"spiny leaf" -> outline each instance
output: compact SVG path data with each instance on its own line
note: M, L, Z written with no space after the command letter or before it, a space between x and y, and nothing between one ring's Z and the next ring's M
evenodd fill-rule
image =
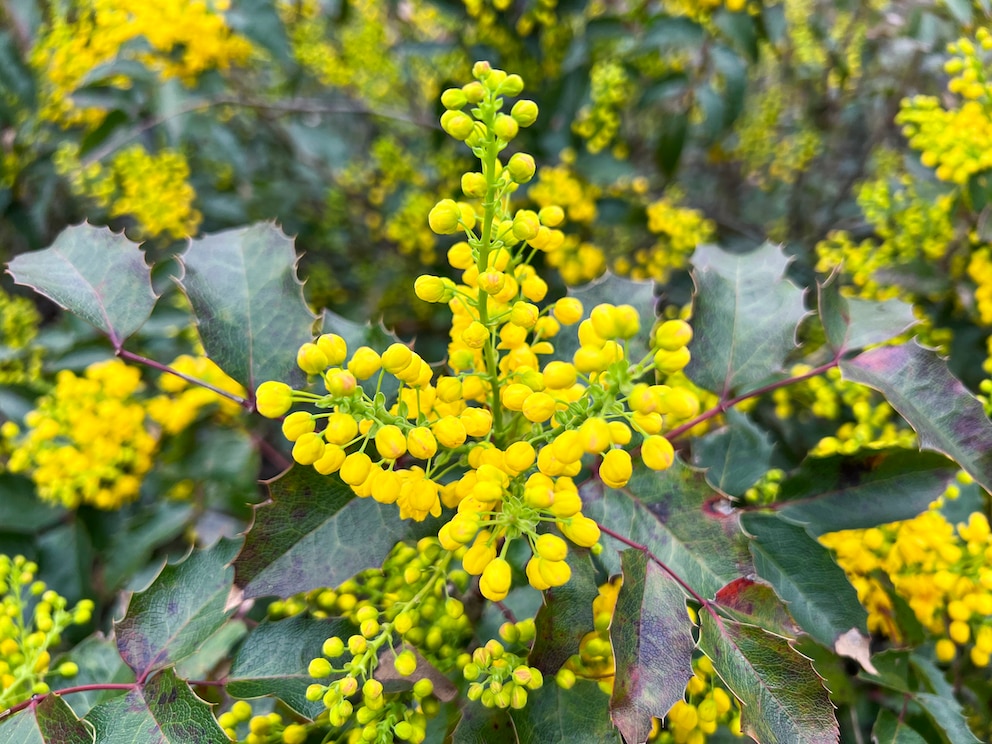
M621 554L623 578L611 627L616 673L611 705L612 718L626 740L632 742L646 741L651 730L652 717L663 718L676 702L683 699L686 684L693 675L691 660L694 647L691 622L686 611L685 594L675 581L641 551L627 550Z
M709 613L702 610L699 647L712 660L715 670L742 704L742 730L761 744L834 744L839 741L839 729L828 694L808 658L798 653L786 640L751 625L744 625L723 618L718 624Z
M305 695L306 688L315 681L306 673L310 661L320 656L323 642L331 636L347 637L356 632L354 626L342 619L321 620L300 615L276 622L266 621L257 626L245 640L234 659L228 678L227 692L234 697L251 698L269 695L277 697L298 713L312 720L325 709L322 701L310 702Z
M720 430L698 438L693 446L694 464L698 467L705 469L707 481L723 493L739 497L769 470L774 446L768 433L752 422L746 415L732 409L726 412L727 425Z
M360 499L337 477L319 475L311 468L298 466L268 484L271 500L256 507L255 522L246 539L244 548L235 563L237 585L243 589L245 597L278 596L283 597L325 586L335 586L362 570L380 565L397 541L428 533L431 523L416 523L400 520L395 505L383 505L370 498Z
M302 343L312 340L312 328L315 318L305 303L296 272L296 256L292 240L269 222L248 227L225 231L193 240L181 260L185 270L179 283L191 303L204 347L209 357L229 375L251 391L265 380L280 380L298 387L306 381L295 363L296 354Z
M7 269L17 283L31 287L68 311L82 318L107 335L116 349L148 319L157 299L152 288L150 270L139 247L122 234L116 234L107 229L84 224L66 228L48 249L18 255L9 264Z
M593 628L592 603L598 593L592 561L588 550L572 548L566 558L571 570L571 578L565 585L544 591L543 604L535 617L536 637L528 662L548 676L557 672L569 657L577 652L581 638Z
M169 666L193 654L226 620L230 612L226 607L232 589L234 572L231 565L241 540L222 540L209 550L194 552L181 563L165 566L148 589L131 597L126 616L115 625L118 647L122 657L141 679L152 671Z
M586 285L569 289L569 295L582 301L586 315L597 305L602 303L631 305L637 310L640 317L640 330L638 334L627 341L628 359L639 361L647 355L650 346L651 330L656 319L654 289L654 282L635 281L617 276L607 271L602 277ZM560 358L570 360L579 346L577 331L578 326L563 327L555 339L555 348Z
M823 285L818 285L818 310L828 343L837 352L850 351L886 341L899 335L918 322L911 305L900 300L870 301L843 297L840 292L839 272L834 272Z
M912 518L926 510L929 504L943 492L960 470L955 464L942 455L899 449L876 451L860 457L838 456L823 458L808 457L794 475L783 482L779 493L780 505L777 512L783 519L804 526L812 536L847 529L862 529Z
M672 467L657 473L637 463L632 478L624 490L605 489L600 481L589 481L582 489L583 511L602 525L647 548L697 593L706 598L711 597L728 582L753 570L746 540L740 530L735 514L725 509L726 501L708 485L702 472L689 468L677 457ZM610 570L619 570L619 565L610 565L611 549L621 550L631 547L604 535L602 542L606 549L600 558L610 566Z
M754 512L741 515L741 526L752 538L750 545L757 574L771 584L786 603L790 613L804 630L820 643L832 649L839 639L853 629L862 634L867 643L867 613L858 600L857 593L842 570L832 559L828 551L802 528L786 522L771 514Z
M724 396L752 391L781 369L786 357L795 347L795 334L798 323L805 313L801 290L784 278L788 259L777 246L766 243L748 254L731 254L714 245L699 246L692 258L696 291L693 314L693 326L706 331L696 335L690 346L692 359L686 370L687 375L699 385Z
M70 707L59 695L50 694L38 703L15 715L13 719L0 724L0 744L94 744L94 734L92 725L79 719Z
M839 363L845 379L865 384L883 393L888 401L917 432L921 448L944 453L958 464L987 490L992 490L992 425L981 404L950 372L945 361L934 352L915 343L891 347L881 347Z
M209 705L195 695L185 682L177 678L173 670L165 669L146 683L124 695L103 703L92 710L86 719L96 728L96 744L218 744L231 743L212 715Z
M729 583L716 594L715 599L720 608L740 622L759 626L771 632L786 638L794 639L801 631L780 599L769 584L744 577L741 577Z

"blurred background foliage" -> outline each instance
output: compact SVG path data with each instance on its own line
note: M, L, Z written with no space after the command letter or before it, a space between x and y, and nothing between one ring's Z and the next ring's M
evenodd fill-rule
M916 306L922 340L949 353L953 371L977 394L991 391L988 340L992 316L992 47L989 0L628 0L0 0L0 260L49 245L66 226L88 220L143 241L165 299L131 344L136 351L236 393L234 384L204 358L165 259L184 250L187 238L269 219L295 237L308 302L359 322L379 317L404 340L416 337L430 360L443 356L446 328L434 307L412 299L409 280L423 271L445 272L444 250L426 224L436 199L456 196L470 157L438 127L440 91L467 78L476 58L521 74L541 111L541 126L521 131L518 145L542 166L534 183L516 193L521 205L564 206L566 241L540 258L555 271L556 293L606 272L657 281L664 310L674 317L691 297L687 263L698 244L712 241L742 252L770 237L792 254L791 277L805 287L833 271L850 297L904 299ZM2 551L38 560L42 577L70 600L95 597L98 618L112 611L117 589L145 584L159 566L152 556L242 530L260 493L255 478L275 475L287 461L266 439L268 430L213 394L153 375L129 373L91 328L32 301L4 275L0 289L0 419ZM854 384L820 378L761 402L751 413L776 439L776 468L747 498L773 499L776 482L805 456L913 444L912 434L879 397ZM969 485L961 517L985 498ZM811 326L805 352L823 342ZM135 431L100 424L131 419ZM75 449L52 454L54 440ZM972 712L988 732L988 713ZM102 454L125 450L108 465Z

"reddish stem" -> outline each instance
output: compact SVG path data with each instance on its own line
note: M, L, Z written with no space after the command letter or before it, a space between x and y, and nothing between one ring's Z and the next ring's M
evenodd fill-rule
M202 387L233 401L247 410L252 411L255 407L250 400L183 373L157 361L123 349L118 349L116 353L121 358L132 362L145 365L158 370L178 377L191 384Z

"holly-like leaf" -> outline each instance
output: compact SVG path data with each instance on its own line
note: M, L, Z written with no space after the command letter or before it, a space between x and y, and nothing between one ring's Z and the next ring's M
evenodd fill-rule
M630 305L636 309L640 318L640 330L635 336L627 341L628 359L640 360L646 356L649 350L651 338L651 331L656 319L654 289L654 283L647 281L635 281L617 276L607 271L603 276L592 282L583 286L569 289L568 294L580 300L587 316L597 304L605 303L617 305L624 304ZM577 325L563 327L554 340L556 352L561 359L571 359L574 353L579 347Z
M769 470L774 446L768 433L756 425L744 414L731 408L726 414L727 425L720 430L706 435L696 440L693 447L694 464L698 467L705 469L708 482L723 493L739 497Z
M723 619L719 623L707 612L701 610L699 647L712 661L717 673L742 704L741 730L761 744L834 744L839 741L839 729L827 691L807 658L796 651L787 640L769 633L760 628Z
M97 744L218 744L230 744L229 740L212 715L209 705L195 695L185 682L177 678L172 669L166 669L153 676L149 681L124 695L103 703L92 710L86 719L95 727Z
M185 274L178 281L193 308L203 345L209 357L229 375L251 391L265 380L279 380L298 387L306 381L294 360L301 344L312 340L312 329L315 317L306 305L296 271L297 258L292 240L269 222L226 231L193 240L181 259Z
M598 594L593 564L588 550L572 548L566 558L571 570L571 577L565 585L546 590L543 594L544 602L535 616L536 637L528 662L548 676L557 672L569 657L577 652L581 638L593 628L592 602Z
M336 586L362 570L380 565L394 545L400 540L427 534L431 524L400 520L395 505L383 505L370 498L360 499L337 476L322 476L311 468L297 466L268 484L271 499L256 508L254 525L247 535L244 548L235 563L237 585L243 589L245 597L287 596L321 587Z
M342 619L321 620L301 615L275 622L267 621L257 626L246 639L238 651L228 675L227 692L234 697L251 698L270 695L278 698L301 715L313 719L326 709L321 701L312 702L306 699L305 690L314 681L307 672L310 661L320 656L323 642L333 636L346 638L356 632L354 626Z
M777 246L767 243L747 254L731 254L714 245L705 245L698 247L692 259L696 289L692 324L706 333L697 333L690 345L692 359L686 370L687 375L699 385L724 396L749 392L781 370L786 357L795 347L796 327L805 313L802 291L785 278L788 259Z
M626 740L632 742L646 741L651 730L652 717L663 718L676 702L683 699L686 684L693 675L691 660L694 647L691 622L686 611L685 594L675 581L640 550L625 550L621 555L623 578L611 627L616 673L611 705L612 718Z
M813 537L838 530L867 528L912 518L925 511L931 502L940 495L953 480L960 468L942 455L892 448L859 457L841 456L822 458L806 458L796 474L782 482L779 495L781 505L777 512L783 519L804 526Z
M589 481L582 489L583 512L608 529L646 547L690 587L704 598L709 598L730 581L753 571L746 539L740 531L736 516L728 507L726 500L708 485L702 472L691 468L677 458L667 471L655 472L638 463L629 484L622 490L605 488L600 480ZM603 534L602 543L606 549L600 557L613 570L619 570L619 564L610 565L612 549L623 550L630 546Z
M58 695L52 694L20 713L16 714L12 720L0 724L0 744L93 744L94 740L93 728L89 723L80 720L66 702Z
M237 551L241 540L221 540L212 549L194 552L180 563L165 566L148 589L132 596L125 617L115 625L118 647L122 657L142 680L151 672L171 665L195 653L200 646L223 625L230 613L227 606L233 585L234 570L230 565Z
M769 584L745 577L741 577L729 583L716 594L715 601L725 613L729 613L733 618L741 622L759 626L771 632L786 638L795 639L801 630L790 615L784 604Z
M18 284L29 286L61 307L85 320L107 335L116 349L148 319L157 299L152 288L151 273L138 246L122 234L116 234L107 229L84 224L65 228L49 248L16 256L8 265L8 270Z
M818 285L818 311L828 344L838 353L854 350L886 341L899 335L918 322L910 304L897 299L882 301L872 301L844 297L840 292L839 272L834 272L823 285Z
M943 453L956 462L987 490L992 490L992 425L981 404L950 372L945 361L934 352L915 343L878 348L839 363L845 379L861 383L880 391L897 412L916 430L921 448Z
M859 601L856 592L843 571L833 560L827 550L801 527L786 522L772 514L753 512L742 515L741 526L752 538L750 545L757 574L771 584L786 603L791 615L812 638L831 649L842 636L849 641L848 633L853 629L867 640L867 613Z
M571 690L564 690L549 681L542 687L530 693L527 704L523 709L511 712L518 743L523 744L538 742L545 744L622 744L620 734L610 719L608 704L609 700L594 682L579 679Z
M927 740L905 720L886 709L882 709L879 714L872 729L872 741L876 744L927 744Z

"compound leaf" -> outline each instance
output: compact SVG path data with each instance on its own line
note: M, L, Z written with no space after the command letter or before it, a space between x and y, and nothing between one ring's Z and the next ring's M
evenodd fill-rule
M238 651L228 675L227 692L234 697L251 698L272 695L277 697L298 713L312 720L325 709L322 701L310 702L305 695L306 688L315 681L306 673L310 660L320 656L323 642L331 636L347 637L356 632L354 626L342 619L321 620L301 615L282 620L263 622L250 633Z
M696 289L693 313L693 325L707 332L697 334L690 346L692 359L686 370L687 375L699 385L724 396L749 392L781 369L786 357L795 347L796 327L805 313L802 291L785 278L788 259L777 246L766 243L748 254L731 254L714 245L705 245L698 247L692 259Z
M992 490L992 425L981 404L950 372L945 361L937 356L936 352L922 347L915 343L877 348L840 363L845 379L861 383L880 391L897 412L916 430L921 448L943 453L956 462L987 490Z
M306 305L296 271L297 259L292 240L271 223L261 223L249 227L230 230L194 239L181 258L185 273L178 281L193 308L203 345L209 357L227 373L251 392L264 380L280 380L298 387L306 381L294 361L300 344L312 340L312 329L315 317Z
M65 228L49 248L16 256L7 266L16 283L31 287L63 308L87 321L108 336L116 349L120 349L127 338L141 327L150 315L157 299L152 288L151 273L137 244L107 229L84 224Z
M0 725L0 744L93 744L94 739L93 727L88 723L79 719L67 703L59 695L51 694L26 710L15 715L13 719Z
M809 659L796 651L786 639L768 633L760 628L723 619L719 623L707 612L701 611L699 648L712 660L715 670L742 704L741 730L761 744L834 744L839 741L839 729L828 694Z
M400 540L428 533L430 523L412 523L400 520L395 505L382 505L370 498L360 499L337 477L320 475L311 468L296 466L279 478L269 482L270 500L256 507L254 525L247 535L244 548L235 562L236 582L246 597L277 596L284 597L321 587L335 586L362 570L380 565L393 546Z
M145 683L124 695L108 701L94 708L86 718L96 729L96 744L205 744L229 744L229 740L212 715L209 705L195 695L185 682L177 678L172 669L165 669Z
M621 555L623 578L611 627L616 673L611 705L612 719L627 741L639 742L646 741L651 730L652 717L662 718L676 702L683 699L686 684L693 675L691 660L694 647L691 622L686 611L685 594L675 581L641 551L625 550Z
M233 586L234 571L231 564L241 540L220 540L212 549L192 552L182 563L166 565L148 589L132 596L125 617L115 625L118 647L122 657L141 680L152 671L172 665L196 652L203 643L222 626L231 612L226 608Z

